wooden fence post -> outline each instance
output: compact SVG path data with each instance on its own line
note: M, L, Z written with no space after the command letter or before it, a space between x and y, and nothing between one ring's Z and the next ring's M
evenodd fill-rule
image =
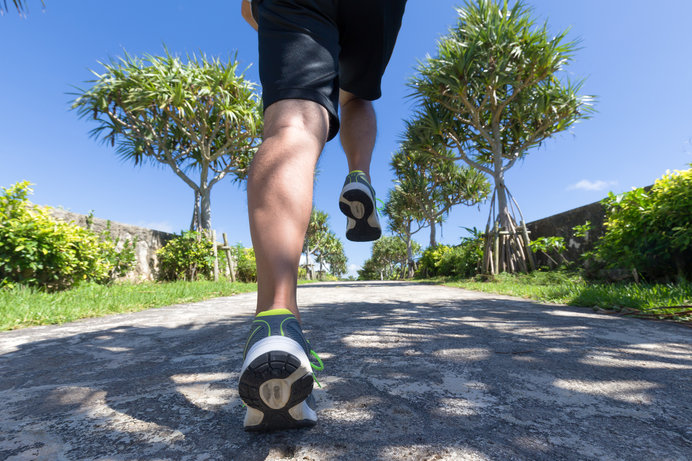
M218 250L216 240L216 231L212 229L211 236L213 246L214 264L214 281L218 281L219 277L218 253Z
M236 282L234 263L232 258L231 249L229 245L226 233L222 233L224 245L222 248L225 252L227 257L227 262L232 282Z

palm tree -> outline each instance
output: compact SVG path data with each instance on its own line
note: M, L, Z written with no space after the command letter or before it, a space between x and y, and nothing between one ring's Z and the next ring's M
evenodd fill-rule
M436 154L440 144L454 150L455 158L485 173L493 179L495 185L486 232L487 239L483 271L491 272L527 270L528 236L523 230L521 212L505 185L505 173L532 148L538 146L554 134L567 129L580 119L587 118L592 109L592 97L578 96L582 83L561 82L557 76L575 52L576 42L565 41L567 30L550 38L546 24L536 28L530 9L518 0L511 9L507 1L475 0L458 9L459 21L438 43L437 55L420 63L410 85L419 103L409 134L417 148Z
M384 214L387 218L389 230L405 243L407 256L406 273L408 277L413 277L416 265L415 258L413 235L425 227L426 223L421 217L420 210L410 194L404 191L401 185L397 184L394 188L389 190L387 201L385 203L383 209Z
M397 185L397 194L404 194L410 206L408 212L426 223L430 230L430 248L437 245L436 228L456 205L462 204L472 206L486 199L489 194L489 185L486 177L479 170L454 163L452 152L443 145L436 155L431 155L424 150L417 150L404 141L400 150L393 155L390 163L395 173Z
M195 197L191 230L211 230L211 188L229 174L237 181L245 180L251 159L260 141L261 121L259 96L254 92L255 85L238 72L238 62L223 63L219 60L193 57L184 62L166 52L164 56L125 57L104 65L105 71L91 81L91 88L79 91L72 107L84 118L93 118L98 124L91 132L92 136L117 147L117 152L122 158L137 164L147 162L165 164L192 189Z

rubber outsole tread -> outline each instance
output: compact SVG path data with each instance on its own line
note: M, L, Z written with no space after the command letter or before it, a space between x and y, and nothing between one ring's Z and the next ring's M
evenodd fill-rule
M349 203L341 201L339 203L340 210L349 218L354 220L355 224L353 228L347 230L346 235L347 239L353 241L370 241L377 240L381 235L381 228L372 227L367 221L374 211L374 205L371 198L362 190L354 189L344 192L342 195ZM363 206L364 210L364 214L362 218L356 218L351 211L350 202L360 202Z
M296 420L290 415L289 410L307 399L311 394L314 381L312 375L308 373L296 380L291 386L290 396L284 407L279 409L273 409L266 405L260 396L260 388L263 383L272 379L285 379L292 375L300 366L300 360L292 354L282 351L272 351L263 354L254 359L243 372L240 378L238 387L240 396L244 403L250 407L260 410L264 415L261 423L254 426L246 427L245 431L266 431L308 427L314 426L316 422L311 420Z

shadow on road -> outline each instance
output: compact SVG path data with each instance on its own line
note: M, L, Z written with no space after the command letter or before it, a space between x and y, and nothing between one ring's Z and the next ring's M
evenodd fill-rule
M71 459L122 458L207 459L429 459L439 458L500 459L593 459L654 458L683 459L692 453L692 412L690 403L692 359L688 330L671 325L593 315L568 308L560 310L525 301L470 296L466 299L442 298L427 302L391 299L376 302L316 303L303 310L306 335L324 360L326 370L318 376L323 388L315 390L321 420L315 429L267 434L247 434L241 430L243 410L235 388L250 316L220 316L221 321L175 327L119 327L26 344L0 357L0 459L36 454L52 459L51 453ZM381 283L352 285L353 290L382 289ZM321 288L317 285L304 285L300 290Z

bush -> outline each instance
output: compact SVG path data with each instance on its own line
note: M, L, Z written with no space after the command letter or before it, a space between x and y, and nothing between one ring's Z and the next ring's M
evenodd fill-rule
M437 246L427 248L423 253L419 261L418 270L417 275L421 277L437 276L439 271L439 265L443 255L445 252L449 251L450 247L445 245L438 244Z
M568 263L563 253L566 249L564 238L557 236L552 236L550 237L540 237L530 242L529 245L531 251L538 256L541 254L547 259L549 269L557 268Z
M162 248L157 251L158 259L158 279L166 281L184 280L191 281L202 279L211 279L213 275L214 260L213 243L199 232L191 231L185 231L179 236L170 241Z
M653 280L688 279L692 278L692 169L666 174L656 182L650 191L639 188L617 196L611 193L603 202L606 208L605 235L597 242L595 251L591 255L594 267L603 266L609 269L622 270Z
M112 237L110 220L108 221L106 230L100 234L103 256L109 267L108 273L110 282L111 281L124 276L131 271L135 264L136 260L135 250L137 242L136 236L133 240L127 239L121 242L120 237Z
M101 238L96 234L75 224L62 222L51 217L48 210L29 203L28 196L31 192L29 181L24 181L5 189L0 196L0 286L10 286L20 284L54 290L65 289L83 281L92 281L98 283L107 283L130 269L134 262L134 250L126 244L124 250L117 249L117 243L107 234Z
M475 238L473 239L467 239L459 245L451 247L444 245L439 245L426 249L419 262L419 271L417 275L425 277L432 276L464 277L465 278L476 275L483 255L482 239Z
M239 243L234 249L237 264L238 280L244 282L255 282L257 278L257 274L255 254L253 248L245 248Z

